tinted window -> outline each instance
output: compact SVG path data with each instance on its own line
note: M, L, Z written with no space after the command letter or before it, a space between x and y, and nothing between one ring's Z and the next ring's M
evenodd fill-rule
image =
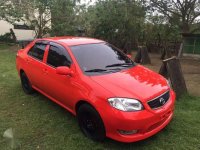
M67 53L66 49L60 46L50 46L48 54L47 63L48 64L54 67L63 66L70 66L71 62L71 60L68 53Z
M126 55L116 48L109 44L105 43L99 43L97 44L90 44L84 45L72 46L71 49L74 55L78 62L78 63L82 70L88 74L104 73L112 71L119 71L123 69L128 67L132 67L134 64Z
M29 50L28 55L29 55L37 59L42 61L43 59L46 46L47 45L41 44L36 44Z

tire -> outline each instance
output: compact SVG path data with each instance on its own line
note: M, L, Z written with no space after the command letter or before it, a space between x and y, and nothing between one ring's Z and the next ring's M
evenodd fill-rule
M24 72L20 73L20 75L21 83L23 91L27 94L31 94L34 93L34 89L32 87L28 78Z
M104 125L102 120L99 114L91 105L87 104L82 104L79 108L77 112L77 115L79 126L84 135L85 135L89 138L95 141L103 141L105 138L106 137Z

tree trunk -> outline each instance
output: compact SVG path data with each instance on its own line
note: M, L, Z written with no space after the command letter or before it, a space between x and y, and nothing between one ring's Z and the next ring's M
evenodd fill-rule
M138 49L135 59L135 62L138 63L147 64L151 64L151 62L148 52L147 48L144 46L139 46Z
M187 22L183 22L181 29L182 27L182 33L190 33L190 28L188 23Z
M181 43L178 53L178 58L181 58L183 53L183 43Z
M12 28L10 28L10 32L12 36L13 41L16 42L17 40L16 36Z

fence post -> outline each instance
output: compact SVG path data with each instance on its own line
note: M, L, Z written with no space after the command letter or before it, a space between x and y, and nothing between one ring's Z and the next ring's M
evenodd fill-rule
M135 60L133 60L137 63L147 64L151 64L151 62L148 52L147 48L144 46L139 46L138 49L137 53L135 57Z
M163 60L163 63L160 69L159 73L165 77L165 78L169 78L171 83L172 87L176 93L177 97L179 97L185 93L187 93L187 89L183 74L181 67L181 65L179 61L180 60L175 57L171 57L171 58Z

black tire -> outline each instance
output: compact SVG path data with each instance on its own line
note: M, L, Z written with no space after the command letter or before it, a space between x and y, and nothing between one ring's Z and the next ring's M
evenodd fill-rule
M91 139L95 141L103 141L105 138L106 137L104 125L102 120L99 114L91 105L87 104L82 104L79 108L77 112L77 116L79 125L81 130L84 134L85 135Z
M34 93L34 89L32 87L28 78L24 72L21 72L20 75L21 83L23 90L26 94L30 94Z

